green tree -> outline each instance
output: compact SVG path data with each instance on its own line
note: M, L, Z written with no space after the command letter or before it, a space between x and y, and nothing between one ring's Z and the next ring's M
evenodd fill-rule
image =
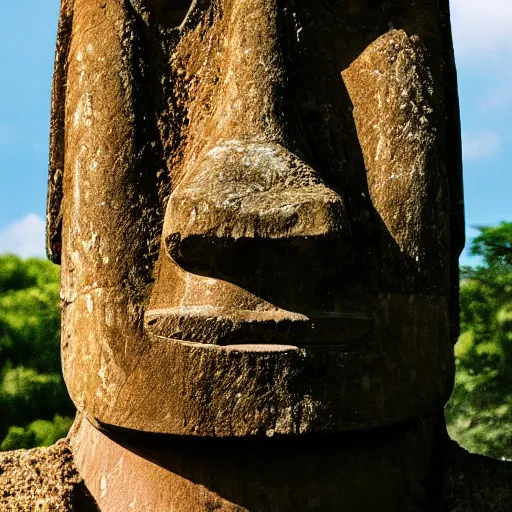
M479 227L480 234L471 242L471 253L481 258L482 264L475 267L462 267L461 272L461 335L455 349L457 371L454 391L446 410L449 434L468 450L498 457L512 458L512 222L503 222L496 227Z
M13 255L2 255L0 259L0 450L29 447L51 444L64 435L69 427L74 410L64 385L61 370L59 343L60 333L59 282L60 268L47 261L33 258L25 260Z

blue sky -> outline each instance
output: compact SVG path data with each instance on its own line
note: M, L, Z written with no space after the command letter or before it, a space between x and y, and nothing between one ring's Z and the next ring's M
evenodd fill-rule
M44 223L46 190L50 88L54 47L59 4L58 0L19 0L10 3L4 0L0 4L0 63L2 71L0 83L0 252L12 252L25 256L44 254ZM495 224L502 220L512 220L512 175L510 171L512 155L512 21L512 0L451 0L453 26L458 70L462 120L466 208L467 236L471 237L475 232L472 226ZM473 263L465 251L461 263Z

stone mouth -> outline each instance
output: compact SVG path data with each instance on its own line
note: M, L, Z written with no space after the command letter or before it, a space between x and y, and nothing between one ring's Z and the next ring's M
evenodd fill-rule
M155 336L189 344L233 348L243 351L279 351L303 347L347 347L358 344L373 328L373 320L359 313L319 312L306 315L282 310L238 310L204 306L190 306L173 308L148 310L145 315L145 328Z

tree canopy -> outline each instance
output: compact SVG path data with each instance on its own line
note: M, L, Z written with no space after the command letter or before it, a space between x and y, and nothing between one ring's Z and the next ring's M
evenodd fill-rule
M454 392L446 410L446 414L450 435L469 450L493 456L512 459L512 222L503 222L496 227L479 227L480 234L472 240L470 249L472 254L480 258L481 262L477 267L461 267L461 335L455 349L457 369Z
M71 423L74 409L64 385L61 370L59 343L60 332L59 284L60 268L47 261L39 259L23 260L13 255L0 256L0 450L49 445L65 435Z

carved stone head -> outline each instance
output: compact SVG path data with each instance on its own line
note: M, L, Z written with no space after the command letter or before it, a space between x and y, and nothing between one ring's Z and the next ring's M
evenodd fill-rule
M65 379L75 404L101 423L144 431L205 436L277 435L366 429L416 418L441 407L451 391L453 376L452 344L457 326L457 259L463 243L461 167L456 85L447 0L129 0L62 0L54 79L47 238L49 257L62 263L62 348Z

